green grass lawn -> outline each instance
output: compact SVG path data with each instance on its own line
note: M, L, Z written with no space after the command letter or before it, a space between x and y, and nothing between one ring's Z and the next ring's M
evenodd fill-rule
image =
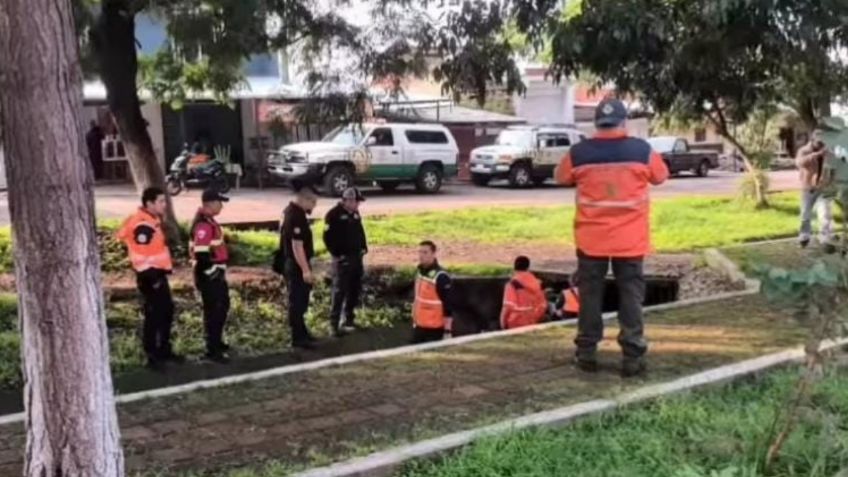
M370 242L375 245L415 245L423 238L431 238L440 242L449 241L474 242L488 244L501 244L513 242L573 244L572 224L574 216L574 207L520 207L514 208L495 207L491 208L471 208L452 211L393 216L366 220ZM656 201L653 206L652 225L654 245L660 252L680 252L790 235L796 230L798 201L794 194L780 194L773 197L773 207L766 210L756 210L731 198L676 198Z
M491 207L367 218L365 223L371 246L414 246L426 238L441 242L459 242L492 245L512 243L569 245L573 243L574 207ZM779 194L772 197L772 208L764 210L756 210L732 198L678 198L659 200L654 203L652 219L653 240L656 251L669 253L691 251L709 247L719 247L759 240L793 235L798 227L797 213L798 205L796 194ZM232 252L232 265L268 266L279 239L276 233L264 231L229 231L228 238ZM111 238L118 222L106 221L99 225L104 270L127 270L123 247ZM0 271L11 270L10 235L8 229L0 229ZM319 256L326 253L320 236L324 225L319 221L313 227Z
M413 465L401 475L408 477L520 476L525 477L733 477L778 476L833 477L848 465L848 433L846 429L848 410L848 370L843 369L828 376L814 392L815 407L806 411L797 431L789 439L780 458L771 470L764 472L758 466L765 453L765 439L776 410L781 406L797 374L794 370L775 373L758 382L734 386L701 394L679 397L593 419L559 430L528 431L484 440L453 456L437 462L422 462Z

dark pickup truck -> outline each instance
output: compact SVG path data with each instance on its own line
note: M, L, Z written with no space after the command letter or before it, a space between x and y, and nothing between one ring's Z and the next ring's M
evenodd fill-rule
M686 139L670 136L648 138L648 141L654 150L661 154L669 169L670 173L677 174L682 171L690 171L700 177L706 177L711 169L717 169L719 166L719 157L718 152L691 150Z

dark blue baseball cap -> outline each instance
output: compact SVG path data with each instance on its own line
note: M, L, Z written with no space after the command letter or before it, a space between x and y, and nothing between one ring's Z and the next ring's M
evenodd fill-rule
M595 125L599 128L606 129L619 127L626 121L628 114L627 109L623 102L614 98L602 100L598 105L595 112Z

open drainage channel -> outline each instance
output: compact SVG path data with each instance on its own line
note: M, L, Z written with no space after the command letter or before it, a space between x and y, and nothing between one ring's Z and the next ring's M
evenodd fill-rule
M401 323L394 326L370 329L349 335L342 339L324 339L314 351L287 351L253 356L238 357L226 365L202 362L188 364L172 368L166 373L157 373L142 369L122 372L114 376L115 389L122 395L178 386L265 371L286 366L304 364L334 358L338 358L372 351L387 350L409 345L410 323ZM498 330L503 291L507 278L503 277L480 278L476 277L454 277L454 336L460 337ZM677 301L679 290L677 278L651 276L646 278L646 307ZM23 411L21 389L0 390L0 416ZM567 274L553 272L542 272L537 274L547 289L558 293L568 286L569 278ZM614 279L607 279L603 307L604 312L616 311L618 303L616 285ZM413 284L409 283L391 290L392 296L386 297L387 303L412 300Z

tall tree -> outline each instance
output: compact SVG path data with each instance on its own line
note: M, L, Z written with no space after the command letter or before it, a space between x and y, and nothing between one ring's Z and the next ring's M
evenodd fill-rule
M829 114L829 103L848 88L846 62L838 56L848 44L848 3L829 0L794 1L790 0L727 0L718 2L647 0L574 0L562 11L559 2L543 0L524 1L515 0L512 4L520 29L543 36L549 48L551 72L558 78L588 71L604 83L613 82L621 92L636 94L657 113L675 115L685 120L707 121L742 153L752 172L751 154L734 133L734 126L745 122L751 113L778 103L794 107L810 129L820 118ZM766 200L761 190L760 201Z
M0 125L3 138L13 236L23 354L24 395L27 435L24 475L32 477L118 477L124 473L111 376L95 226L92 171L83 151L80 95L82 80L71 0L4 0L0 6Z
M520 88L520 79L507 40L492 34L503 30L502 3L483 0L465 1L463 7L431 15L433 1L407 0L75 0L78 29L86 66L105 84L108 104L126 147L136 186L164 185L164 171L156 158L140 107L139 86L148 90L156 99L179 105L198 93L210 93L222 100L243 82L242 67L252 55L288 49L300 51L304 66L311 71L307 78L310 92L323 102L311 101L309 110L355 118L362 114L363 96L373 84L387 78L434 74L449 92L472 91L481 102L485 99L485 82L504 83L510 91ZM136 19L143 14L165 25L169 39L153 57L139 58L135 31ZM366 24L353 22L342 10L349 7L371 9ZM328 58L345 61L345 67L330 73L316 63ZM169 228L173 236L177 225L171 216ZM347 83L343 89L335 87L342 81ZM360 80L351 86L351 77Z

